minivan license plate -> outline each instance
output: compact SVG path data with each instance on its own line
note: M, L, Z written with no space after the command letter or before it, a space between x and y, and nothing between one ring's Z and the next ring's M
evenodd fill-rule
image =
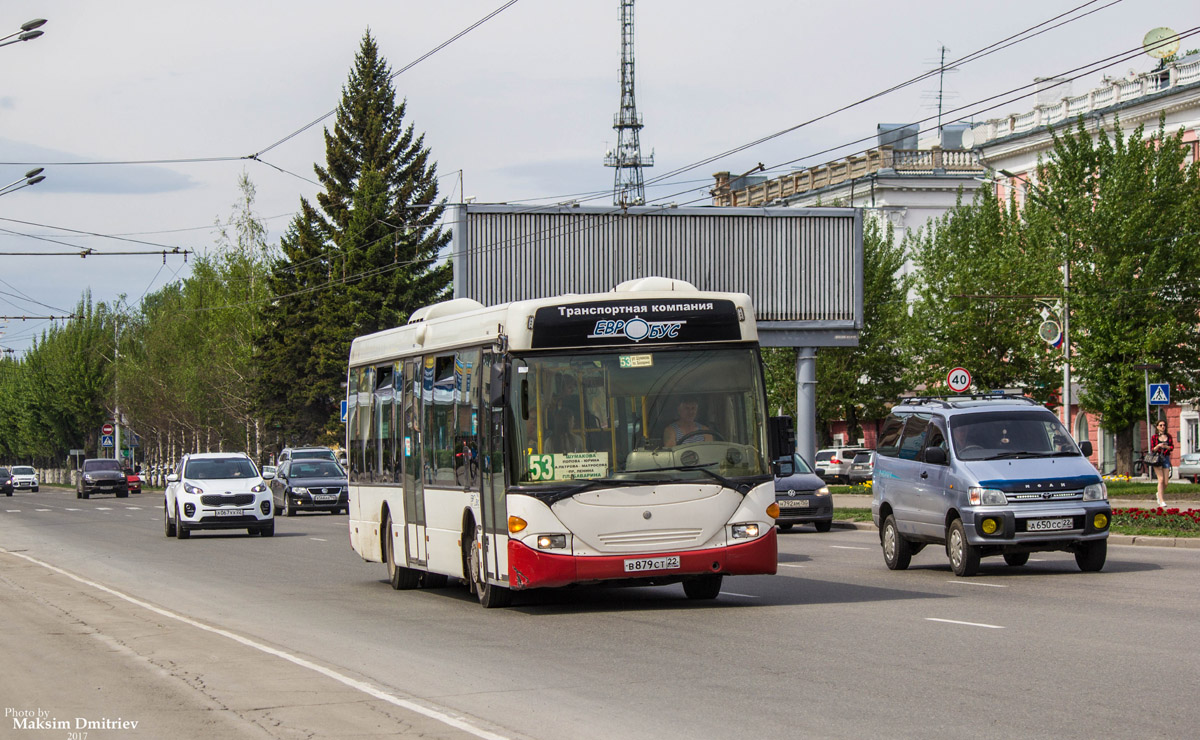
M807 499L801 499L797 500L793 499L784 499L776 501L781 508L809 508L811 502Z
M632 559L626 559L624 562L624 571L628 573L631 572L639 572L655 570L678 569L681 567L679 556L669 556L667 557Z
M1037 519L1027 520L1026 531L1050 531L1071 529L1073 526L1073 522L1071 518Z

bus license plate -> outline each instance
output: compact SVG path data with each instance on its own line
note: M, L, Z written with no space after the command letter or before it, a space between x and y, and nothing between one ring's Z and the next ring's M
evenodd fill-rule
M667 557L632 559L626 559L624 562L624 571L628 573L633 572L640 572L656 570L679 569L681 566L679 556L669 556Z
M213 511L214 515L219 516L239 516L243 513L241 509L217 509Z
M1067 530L1073 528L1073 522L1072 518L1068 517L1064 518L1038 519L1027 520L1026 531L1046 531Z

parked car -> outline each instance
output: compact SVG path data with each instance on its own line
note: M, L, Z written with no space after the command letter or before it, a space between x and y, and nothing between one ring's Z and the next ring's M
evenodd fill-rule
M269 484L277 511L289 517L302 510L325 511L335 514L348 511L348 481L345 471L336 463L330 460L301 458L287 461L279 466Z
M1177 469L1179 480L1190 480L1194 483L1200 482L1200 453L1186 453L1181 456L1181 461Z
M780 509L776 521L779 531L784 532L791 530L795 524L812 523L818 532L830 532L833 516L833 502L828 488L825 483L798 454L778 461L779 472L775 478L776 503Z
M856 454L851 464L848 475L848 479L851 484L861 483L873 480L873 468L874 452L867 450Z
M39 489L39 483L36 469L31 466L24 466L19 465L11 467L11 480L13 488L17 490L30 490L37 493Z
M76 494L77 498L87 499L94 494L114 494L118 497L128 497L128 483L121 464L115 459L109 458L84 459L81 469Z
M299 459L326 459L338 463L338 457L332 449L327 447L313 446L308 447L302 447L286 448L281 451L276 462L278 467L288 460Z
M872 511L887 568L901 571L926 544L944 545L955 575L964 577L976 574L982 557L1002 555L1009 566L1023 566L1034 551L1071 551L1084 572L1100 571L1104 564L1112 512L1103 479L1087 458L1093 451L1090 441L1077 446L1055 415L1031 399L1019 396L910 397L894 408L882 426L876 448Z
M11 473L7 468L0 467L0 490L7 496L12 496L14 491Z
M863 448L828 448L816 451L813 467L817 475L829 482L848 482L851 462L857 453L866 450Z
M133 468L125 468L124 472L126 476L127 484L130 493L136 493L140 494L142 490L142 483L140 475L141 468L140 465Z
M210 529L247 529L250 533L270 537L274 535L274 510L269 491L252 460L244 453L203 453L185 455L176 471L167 476L167 485L164 495L164 536L187 540L192 531Z

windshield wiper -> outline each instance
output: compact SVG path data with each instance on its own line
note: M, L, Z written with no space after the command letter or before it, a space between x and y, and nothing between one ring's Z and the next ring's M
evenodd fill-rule
M645 471L636 471L640 472L680 471L684 472L699 471L707 474L719 482L724 486L731 489L738 490L737 486L733 481L707 468L719 464L715 462L701 465L679 466L663 467ZM673 480L664 482L679 482Z
M988 458L993 460L1002 459L1015 459L1025 457L1046 457L1057 453L1048 453L1020 450L1022 451L1010 451L999 453Z
M573 497L574 495L598 488L615 487L626 487L644 485L646 481L612 478L594 478L564 489L554 490L542 493L530 492L535 497L550 505L558 501Z

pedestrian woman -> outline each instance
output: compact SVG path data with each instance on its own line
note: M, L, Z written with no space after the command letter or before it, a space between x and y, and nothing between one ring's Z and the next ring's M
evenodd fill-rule
M1156 426L1156 435L1153 440L1151 451L1160 454L1160 460L1158 465L1154 467L1155 474L1157 478L1157 505L1166 506L1165 493L1171 466L1171 454L1174 448L1172 437L1167 430L1167 422L1159 420Z

